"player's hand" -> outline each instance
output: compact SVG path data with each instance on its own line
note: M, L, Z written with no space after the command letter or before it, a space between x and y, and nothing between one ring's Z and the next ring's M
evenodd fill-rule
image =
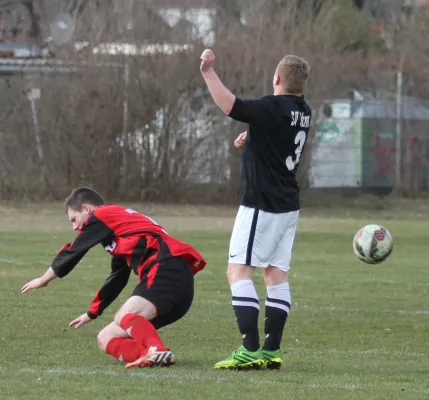
M21 294L24 294L33 289L37 289L48 286L48 282L45 282L41 279L43 278L36 278L24 285L21 289Z
M74 326L76 329L78 328L93 320L86 314L88 313L85 313L83 314L69 323L69 327L70 327Z
M200 57L202 61L200 67L200 71L203 73L207 72L214 67L215 56L212 50L208 49L205 49Z
M247 131L242 133L235 139L234 144L234 146L239 149L243 147L247 136Z

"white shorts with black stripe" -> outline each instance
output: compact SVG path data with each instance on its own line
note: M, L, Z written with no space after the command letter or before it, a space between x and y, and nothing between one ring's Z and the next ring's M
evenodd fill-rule
M264 268L271 266L276 267L284 271L288 271L290 267L292 249L298 222L299 211L295 211L284 213L271 213L248 207L240 206L235 222L230 242L229 259L229 264L241 264Z

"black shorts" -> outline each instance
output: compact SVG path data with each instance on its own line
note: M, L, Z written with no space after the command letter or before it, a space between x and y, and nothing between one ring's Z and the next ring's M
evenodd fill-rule
M183 317L188 311L192 305L194 294L194 277L190 267L186 261L181 257L173 257L153 266L148 271L143 274L142 281L137 285L132 294L134 296L139 296L144 298L151 302L157 308L157 316L151 321L155 328L159 329L164 326L171 324Z

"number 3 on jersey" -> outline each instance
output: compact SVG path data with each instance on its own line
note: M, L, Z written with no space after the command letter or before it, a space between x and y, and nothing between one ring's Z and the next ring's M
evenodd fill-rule
M301 156L302 150L306 140L306 135L305 131L299 131L297 135L296 136L294 141L297 146L295 150L295 159L291 156L287 157L285 164L289 171L293 171L299 162Z

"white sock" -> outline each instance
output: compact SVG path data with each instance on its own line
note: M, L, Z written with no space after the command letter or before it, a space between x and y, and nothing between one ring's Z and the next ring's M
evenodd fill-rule
M288 313L290 312L291 304L291 295L289 283L284 283L280 284L271 286L267 286L267 295L266 306L275 307L283 310Z
M249 306L257 308L259 311L259 301L257 293L254 284L252 280L243 280L235 282L231 285L232 303L233 305L244 306Z

